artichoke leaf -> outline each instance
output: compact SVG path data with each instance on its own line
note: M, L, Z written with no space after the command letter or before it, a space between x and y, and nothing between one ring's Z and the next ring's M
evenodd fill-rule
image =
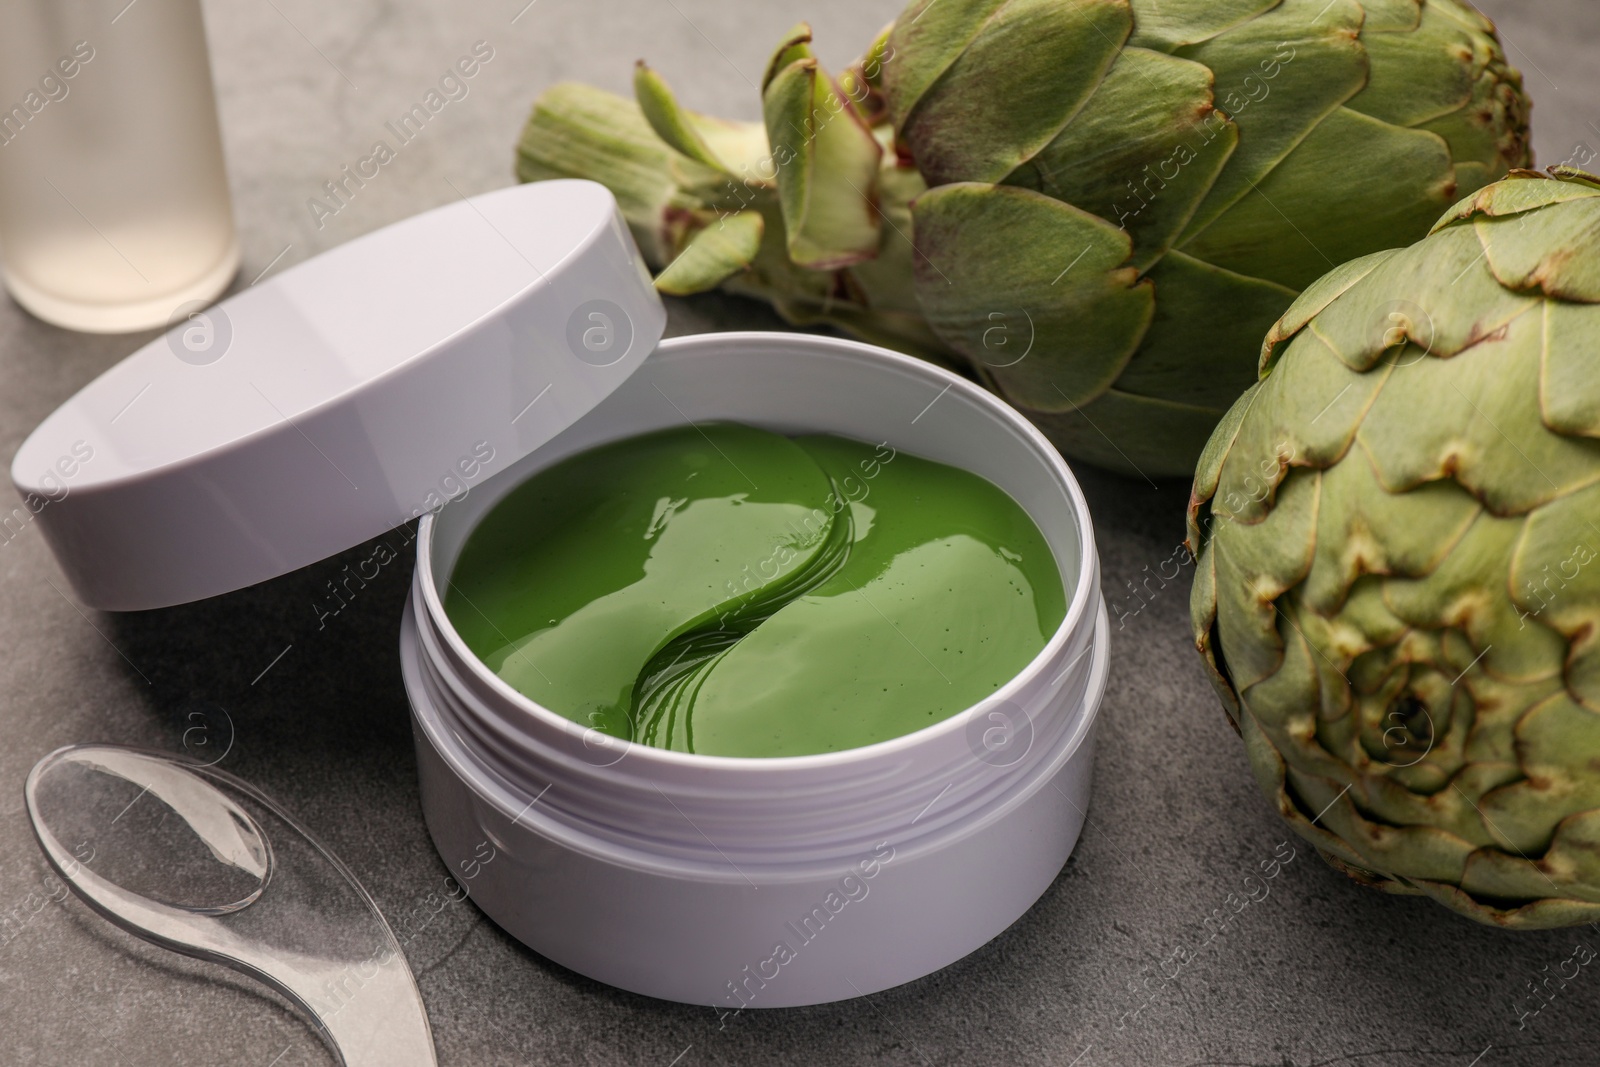
M1600 190L1600 175L1596 175L1578 167L1565 163L1553 165L1547 168L1550 175L1564 182L1580 183L1596 190Z
M1452 477L1498 515L1519 515L1600 479L1600 440L1552 435L1543 426L1540 415L1540 375L1544 337L1544 316L1536 311L1519 316L1485 340L1448 360L1420 355L1403 355L1358 434L1376 463L1385 489L1400 493L1440 478ZM1428 418L1415 417L1419 398L1427 398Z
M883 94L883 78L885 66L894 56L889 43L894 24L890 23L877 36L860 59L846 69L839 78L840 88L855 104L868 126L893 136L892 128L888 126L888 103Z
M1220 519L1214 528L1213 547L1216 554L1217 622L1222 646L1227 652L1227 668L1240 694L1278 670L1283 657L1278 598L1306 578L1315 550L1315 528L1321 483L1320 471L1297 471L1285 480L1279 491L1277 505L1261 521L1251 524ZM1281 621L1296 626L1291 619Z
M1239 361L1237 353L1251 350L1295 295L1292 290L1215 267L1174 251L1163 258L1145 274L1155 287L1155 312L1149 329L1117 384L1121 391L1223 410L1257 378L1249 364Z
M802 57L772 77L763 100L767 132L771 142L780 205L790 259L799 266L815 270L831 270L872 257L878 250L881 229L876 184L883 149L814 59Z
M1317 315L1399 250L1387 249L1341 264L1300 293L1278 321L1270 328L1262 345L1259 372L1264 376L1270 373L1283 343L1294 337Z
M1319 821L1351 846L1360 858L1358 866L1387 872L1408 882L1423 880L1452 881L1459 879L1474 848L1472 843L1453 833L1428 825L1394 827L1372 821L1362 813L1352 790L1341 797L1323 781L1296 772L1291 761L1288 781L1309 803L1323 802L1326 810ZM1366 779L1357 782L1365 793Z
M1493 789L1523 777L1518 759L1517 725L1531 708L1563 689L1563 680L1559 677L1523 682L1501 679L1481 669L1481 662L1467 669L1465 687L1474 701L1476 722L1467 750L1467 758L1475 764L1510 764L1519 768L1516 774L1494 784Z
M1219 478L1213 506L1246 522L1256 522L1272 507L1277 486L1291 467L1330 467L1346 455L1368 410L1388 379L1389 368L1358 375L1333 354L1313 330L1298 336L1273 372L1260 386L1256 407L1258 412L1236 435L1233 448Z
M1504 840L1477 814L1485 796L1495 790L1524 778L1523 769L1512 755L1498 761L1473 755L1471 764L1463 768L1453 782L1463 801L1467 803L1482 827L1480 831L1486 839L1479 844L1500 844Z
M746 210L718 219L696 233L678 256L655 280L656 290L669 295L686 295L708 291L750 265L759 249L764 228L763 218L757 210Z
M893 58L894 54L891 50L890 39L895 24L889 23L872 42L854 70L861 81L874 90L881 90L885 65Z
M1301 290L1337 265L1393 243L1396 234L1421 234L1449 205L1456 192L1456 174L1445 142L1435 134L1396 127L1340 107L1322 121L1295 149L1208 227L1178 242L1183 251L1232 270L1264 278ZM1251 135L1249 128L1241 123L1241 153ZM1223 176L1239 173L1237 162Z
M841 308L848 298L840 292L840 273L810 270L793 264L787 257L782 223L776 204L766 204L759 207L764 223L760 249L748 270L732 274L723 285L728 292L770 301L782 316L788 317L787 308L808 307L814 320L819 309Z
M1504 908L1484 902L1450 883L1416 880L1416 889L1446 907L1486 925L1523 930L1542 930L1582 924L1600 918L1600 906L1566 898L1533 899L1529 904ZM1511 886L1511 881L1502 881L1496 876L1485 876L1486 867L1516 867L1517 873L1510 876L1520 887L1538 878L1545 894L1551 891L1552 885L1535 872L1528 870L1524 861L1490 850L1479 850L1470 857L1463 877L1473 880L1476 890L1489 899L1497 901L1530 899L1524 896L1505 896L1502 891Z
M1600 199L1587 198L1551 207L1532 215L1506 219L1477 219L1473 224L1495 278L1501 285L1514 290L1538 289L1549 296L1582 303L1600 303Z
M884 64L882 81L890 106L891 119L896 130L902 130L910 114L926 93L984 29L986 24L1010 0L967 0L961 3L944 3L939 0L913 0L901 13L892 26L887 46L892 61Z
M1480 513L1434 571L1420 578L1392 578L1384 583L1384 600L1395 615L1416 629L1435 630L1447 627L1461 631L1473 647L1483 654L1477 664L1499 679L1532 684L1560 676L1566 656L1565 643L1554 629L1528 616L1513 602L1508 581L1485 581L1482 575L1502 572L1515 547L1522 528L1522 521Z
M1459 157L1455 163L1456 183L1458 192L1463 192L1481 187L1503 175L1504 168L1500 168L1498 174L1491 166L1475 162L1463 161Z
M1600 918L1600 830L1600 812L1590 811L1568 817L1560 823L1548 849L1537 860L1532 853L1520 855L1493 849L1481 849L1472 856L1461 878L1462 891L1494 901L1530 901L1521 907L1490 914L1489 922L1533 929L1591 923Z
M1252 770L1261 789L1274 801L1280 815L1298 835L1314 844L1325 857L1331 856L1346 864L1359 865L1360 856L1345 843L1318 823L1311 821L1321 807L1306 812L1291 791L1288 765L1252 715L1246 713L1241 720L1241 733ZM1325 790L1333 799L1340 787Z
M1383 581L1380 577L1368 576L1356 580L1347 594L1339 612L1339 620L1342 625L1358 633L1368 648L1376 650L1398 645L1409 633L1409 627L1390 610L1383 596ZM1353 686L1359 691L1369 691L1373 686L1362 678L1364 664L1373 665L1358 655L1352 662L1348 673Z
M1342 730L1327 730L1328 725L1350 723L1353 703L1350 681L1346 673L1355 654L1365 643L1348 628L1306 609L1297 593L1292 592L1279 603L1285 621L1292 620L1294 628L1315 654L1310 661L1316 678L1317 690L1309 707L1316 713L1318 743L1331 754L1344 755L1346 764L1351 762L1346 754L1329 742L1331 737L1342 737L1347 741L1354 735Z
M1010 0L992 14L898 125L919 169L931 185L965 181L998 182L1046 146L1089 98L1115 61L1132 24L1126 0ZM912 56L915 43L895 41L896 57L885 69L893 75L902 55Z
M1496 218L1504 218L1534 211L1557 204L1600 197L1600 188L1574 182L1549 180L1538 174L1527 172L1514 175L1508 180L1495 183L1464 198L1455 205L1438 221L1430 232L1437 233L1458 222L1480 215Z
M641 60L636 63L634 81L635 96L640 110L658 137L674 150L708 167L727 172L729 168L706 143L687 111L681 108L667 83Z
M1065 453L1106 469L1141 478L1187 477L1224 411L1127 393L1112 388L1090 401L1064 410L1033 410L1022 404L1032 421Z
M1364 11L1356 0L1286 0L1279 6L1213 39L1177 53L1206 65L1215 73L1216 105L1240 127L1240 144L1230 163L1195 214L1179 246L1207 228L1267 178L1274 168L1327 117L1362 89L1368 78L1368 61L1358 38ZM1351 155L1364 155L1366 144L1356 153L1348 141L1342 150ZM1329 182L1325 178L1312 184L1324 192Z
M1418 27L1424 15L1424 8L1428 6L1427 0L1361 0L1365 13L1365 18L1362 26L1363 36L1370 35L1413 31Z
M1590 811L1568 817L1559 824L1550 847L1545 854L1541 873L1547 873L1569 893L1570 905L1581 917L1573 921L1593 921L1600 916L1600 866L1600 812Z
M1508 583L1526 623L1536 620L1559 631L1570 641L1566 674L1566 686L1573 697L1600 713L1600 486L1592 486L1538 508L1528 516L1521 539L1512 558Z
M1471 100L1455 111L1417 126L1421 130L1436 133L1446 141L1456 162L1458 178L1458 195L1464 195L1506 177L1510 168L1531 165L1531 153L1528 130L1529 106L1517 87L1515 72L1508 69L1490 68L1477 78Z
M1145 270L1167 252L1231 156L1238 141L1238 129L1212 105L1212 77L1203 65L1143 49L1125 49L1085 105L1046 147L1006 178L1006 182L1044 192L1126 229L1134 243L1133 266Z
M1191 626L1196 650L1200 653L1207 677L1222 703L1231 724L1238 730L1240 711L1239 699L1217 658L1213 629L1216 615L1216 584L1213 554L1208 543L1201 548L1195 563L1195 572L1191 592Z
M912 204L917 258L917 296L931 327L947 344L968 358L1013 401L1034 411L1068 410L1103 393L1123 370L1147 328L1152 314L1152 286L1124 264L1131 249L1126 235L1102 219L1040 194L1011 187L961 183L931 189Z
M966 371L960 357L947 348L927 325L916 297L914 273L910 201L926 189L915 169L898 166L891 156L879 172L878 186L884 227L877 255L838 272L826 273L789 268L810 280L805 300L764 293L788 322L801 326L828 322L866 341L910 354L952 369ZM770 225L763 245L771 250L758 261L762 266L774 259L788 263L779 225ZM736 276L729 286L739 289L742 276Z
M1191 553L1198 556L1203 546L1209 543L1211 536L1212 509L1209 502L1215 497L1224 464L1236 440L1246 414L1253 404L1260 387L1258 383L1244 390L1222 418L1203 449L1196 469L1187 516L1187 544Z
M1464 27L1481 34L1494 34L1495 28L1493 22L1475 8L1462 0L1425 0L1432 7L1436 7L1456 20Z
M1454 113L1471 102L1483 65L1474 61L1473 39L1462 26L1435 6L1427 5L1412 33L1373 32L1370 16L1362 37L1371 69L1369 85L1346 104L1350 109L1397 126L1410 127Z
M1339 611L1356 580L1365 574L1420 578L1436 570L1481 512L1481 506L1472 495L1450 480L1430 482L1409 493L1388 494L1379 483L1370 457L1363 448L1360 455L1351 455L1324 472L1322 490L1326 504L1319 512L1316 559L1301 596L1310 608L1326 617Z
M1364 371L1382 362L1403 366L1446 359L1503 336L1511 323L1535 307L1536 296L1509 292L1497 283L1484 263L1484 251L1470 227L1462 227L1391 255L1315 318L1311 327L1350 368Z
M1329 821L1336 832L1348 839L1353 836L1359 843L1361 854L1371 865L1413 884L1425 880L1461 879L1470 856L1476 851L1472 842L1444 828L1427 824L1393 827L1369 820L1357 812L1352 804L1347 810L1336 804Z
M1594 354L1600 351L1600 322L1589 307L1547 300L1544 305L1544 331L1540 394L1540 405L1545 425L1557 433L1600 438L1600 375L1594 371Z
M1592 772L1600 757L1600 714L1573 701L1568 694L1557 692L1528 711L1516 726L1517 750L1523 777L1485 795L1480 804L1484 820L1502 846L1527 855L1541 855L1549 846L1562 818L1600 807L1600 778ZM1595 884L1593 900L1600 901L1600 883Z
M1130 0L1134 25L1129 45L1166 52L1213 38L1279 5L1284 0Z
M925 338L925 345L940 351L938 362L948 364L959 361L940 342L923 320L915 289L915 250L912 242L913 226L910 203L927 189L915 168L898 166L890 155L878 175L879 204L883 225L880 245L874 257L851 266L848 270L849 283L860 290L863 305L875 314L890 314L916 320L918 332ZM871 330L871 323L864 321L862 325ZM852 332L862 333L852 326Z
M742 195L734 184L734 175L749 189L771 186L771 174L761 174L771 166L766 164L766 132L758 122L734 122L682 108L668 83L641 59L634 66L634 99L653 132L683 159L672 161L679 185L713 198L723 195Z
M1368 777L1364 806L1377 821L1397 825L1427 824L1435 826L1456 838L1478 848L1499 844L1486 828L1475 806L1478 797L1498 784L1521 776L1516 764L1478 765L1464 768L1456 775L1440 775L1434 791L1424 794L1397 780L1429 768L1440 749L1436 747L1425 759L1409 766L1389 768L1380 763L1374 766L1375 773Z
M808 23L800 22L787 32L769 60L761 81L760 90L764 97L776 75L798 60L816 58L810 46L813 39L812 30Z
M559 83L538 96L517 148L516 175L521 182L574 177L601 182L612 192L637 242L651 264L661 264L671 257L672 249L664 231L667 214L692 209L696 202L679 192L671 167L674 153L660 141L633 100L579 83Z
M1280 636L1282 651L1272 669L1248 685L1240 685L1240 700L1254 726L1274 745L1290 768L1342 782L1351 781L1349 766L1322 748L1318 735L1318 677L1315 663L1317 654L1298 625L1287 616L1273 616L1274 629ZM1237 685L1239 678L1239 665L1230 659L1226 665ZM1218 579L1224 578L1219 567Z

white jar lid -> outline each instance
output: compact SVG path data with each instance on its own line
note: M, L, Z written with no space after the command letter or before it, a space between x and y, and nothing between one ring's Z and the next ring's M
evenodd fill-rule
M520 459L583 416L630 375L661 338L666 315L609 190L593 182L560 180L521 185L449 204L346 243L189 317L100 376L46 419L23 444L12 465L12 479L82 602L98 609L139 610L192 601L255 584L345 550L438 506Z

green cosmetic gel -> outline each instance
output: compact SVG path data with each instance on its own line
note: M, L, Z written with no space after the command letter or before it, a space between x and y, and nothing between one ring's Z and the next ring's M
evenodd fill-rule
M682 752L745 757L793 756L849 749L901 736L957 713L996 691L1035 657L1064 618L1066 593L1049 548L1026 512L998 488L964 470L831 435L790 438L747 426L719 423L673 429L617 442L574 456L534 476L497 503L465 543L445 597L445 612L469 648L511 686L548 709L613 736Z

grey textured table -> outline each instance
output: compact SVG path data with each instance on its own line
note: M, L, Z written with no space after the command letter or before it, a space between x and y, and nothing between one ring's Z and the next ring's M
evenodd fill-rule
M1264 801L1187 645L1186 588L1170 585L1116 632L1089 827L1065 871L1036 907L1004 935L944 972L861 1001L747 1014L719 1028L715 1012L619 993L540 960L463 903L424 920L415 909L446 877L421 823L395 633L411 559L396 561L321 629L314 606L326 582L364 549L252 589L189 607L118 617L80 611L36 531L26 530L0 547L0 1064L279 1066L333 1062L300 1018L229 972L179 959L114 931L73 899L33 906L54 891L27 827L20 786L32 762L58 745L97 739L177 750L192 710L224 707L236 728L226 767L278 795L330 843L403 926L444 1065L511 1063L674 1065L775 1063L1423 1065L1600 1064L1594 1028L1600 976L1587 971L1520 1029L1528 988L1593 931L1515 935L1478 927L1425 902L1360 890L1302 848L1270 888L1169 982L1160 1004L1130 1016L1175 950L1201 941L1201 923L1287 835ZM898 10L896 0L812 0L795 5L714 0L407 2L400 0L211 2L207 13L245 263L239 284L414 212L510 182L511 147L534 94L568 77L626 91L632 59L647 55L695 108L756 117L753 80L777 36L801 13L814 21L824 62L844 63ZM1591 0L1486 0L1533 92L1540 162L1557 162L1600 143L1600 7ZM46 326L0 300L0 453L9 458L31 427L84 383L148 338L78 336ZM1177 547L1186 486L1125 480L1084 469L1111 598ZM466 99L451 104L338 214L318 226L306 204L480 38L495 49ZM671 332L777 325L762 307L713 297L673 304Z

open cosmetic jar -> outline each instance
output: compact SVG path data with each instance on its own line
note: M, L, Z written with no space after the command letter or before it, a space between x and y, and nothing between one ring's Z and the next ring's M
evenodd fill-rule
M928 364L859 343L802 335L738 332L666 340L621 387L580 422L466 499L421 522L416 577L400 639L427 822L440 854L454 870L487 842L497 854L472 883L473 898L499 925L542 954L578 972L633 992L732 1010L828 1002L882 989L929 973L971 952L1006 928L1044 892L1068 858L1088 808L1095 715L1106 680L1107 636L1092 538L1081 493L1058 455L1024 419L987 393ZM504 683L467 649L444 614L440 593L470 532L503 495L535 471L597 445L685 422L734 420L787 433L825 432L872 441L978 473L1013 496L1045 535L1068 591L1068 614L1043 651L993 698L915 733L861 748L812 756L754 759L685 754L623 742L540 707Z
M585 182L551 182L500 191L433 211L325 254L213 309L232 333L232 350L208 361L184 357L169 333L110 371L45 422L20 452L12 474L23 494L46 492L34 468L86 440L96 456L69 492L49 499L37 518L81 600L111 610L153 607L213 595L304 566L420 514L415 581L400 629L401 664L412 710L424 817L437 850L452 871L472 869L470 898L515 938L564 967L629 991L728 1011L821 1003L870 993L931 973L971 952L1007 928L1047 890L1074 847L1089 807L1094 733L1110 652L1092 530L1082 493L1062 458L1022 416L971 382L916 359L844 339L783 333L726 333L657 341L665 319L608 192ZM536 472L598 445L677 425L729 420L785 433L832 433L969 470L1007 492L1034 522L1052 553L1066 593L1066 615L1037 657L985 701L917 731L864 747L802 757L734 758L681 753L621 741L554 713L512 689L470 652L447 618L441 598L468 536L498 502ZM471 491L438 510L422 505L471 441L491 444ZM429 286L444 263L451 267L447 289ZM173 419L202 404L194 426Z

